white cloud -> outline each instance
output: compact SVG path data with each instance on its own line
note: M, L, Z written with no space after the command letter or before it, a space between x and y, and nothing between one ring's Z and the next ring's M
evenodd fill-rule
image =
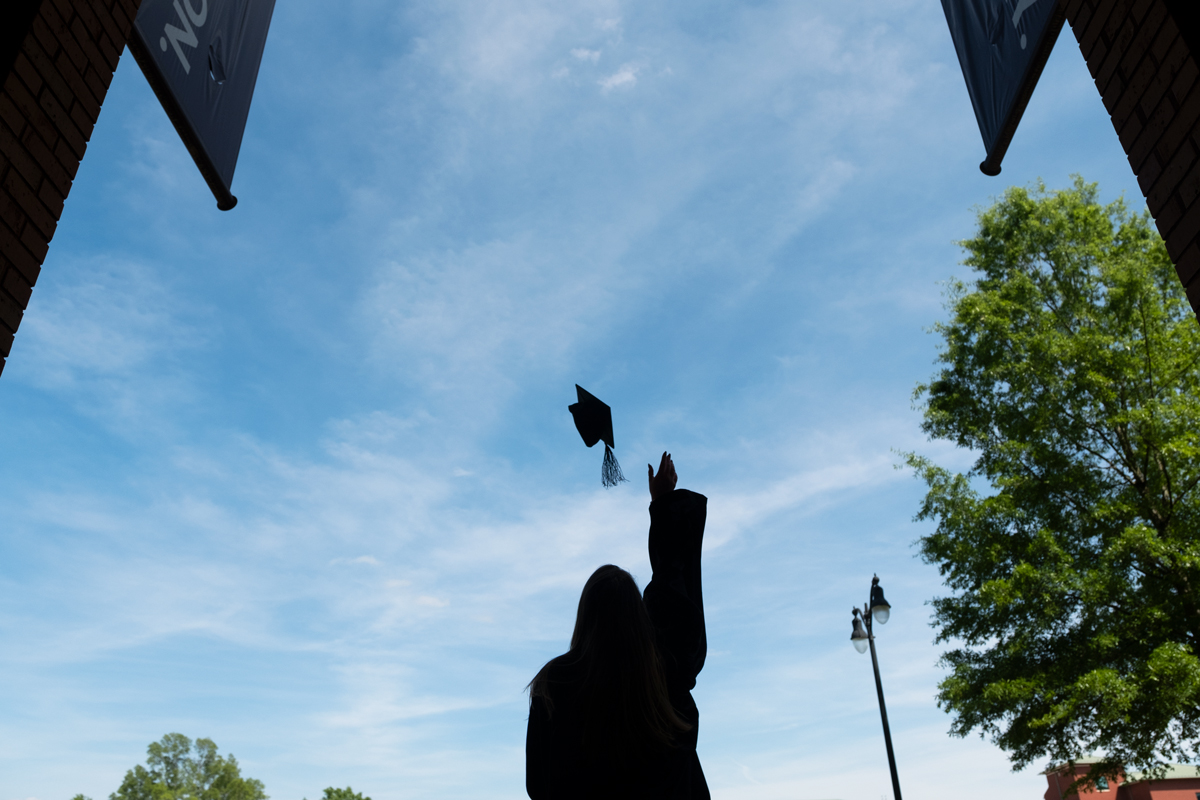
M24 321L7 377L68 396L79 411L117 428L145 430L161 423L160 409L188 402L191 387L182 364L183 356L203 346L208 338L200 324L207 316L207 309L185 305L146 263L100 256L55 265L57 280L39 286L33 310Z
M581 61L596 63L599 59L601 55L601 50L590 50L583 48L575 48L570 51L572 56Z
M639 68L629 64L625 64L614 73L598 81L598 83L605 92L610 91L616 88L634 86L637 81L637 75Z
M381 564L379 560L373 556L369 555L365 555L352 558L347 558L341 557L330 560L330 565L347 564L362 564L366 565L377 566Z
M438 417L460 412L461 432L493 422L493 415L517 387L513 376L558 368L569 356L581 335L586 335L616 300L609 286L623 272L618 260L624 237L619 230L609 237L585 236L596 241L569 240L567 231L548 237L523 236L475 243L404 262L382 264L374 284L363 289L360 320L370 338L372 359L385 374L395 370L419 378L426 391L438 397ZM475 387L488 386L486 402L475 396ZM563 263L574 266L564 274Z

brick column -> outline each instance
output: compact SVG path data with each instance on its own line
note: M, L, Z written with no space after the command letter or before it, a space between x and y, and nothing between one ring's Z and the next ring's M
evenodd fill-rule
M3 368L71 186L121 54L124 49L141 0L2 0L13 4L9 16L19 19L27 8L24 36L9 34L14 50L0 54L0 70L11 57L11 65L3 75L0 93L0 374Z
M1194 311L1200 316L1200 141L1200 88L1196 23L1200 0L1068 0L1067 18L1131 165Z

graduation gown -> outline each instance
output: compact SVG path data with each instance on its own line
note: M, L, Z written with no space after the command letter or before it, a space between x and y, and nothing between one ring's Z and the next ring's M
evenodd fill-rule
M700 560L706 513L706 496L678 488L650 504L649 552L653 575L642 595L653 624L671 702L678 715L693 727L680 735L676 748L644 753L621 764L609 763L585 751L582 745L583 726L576 680L571 665L560 658L550 663L549 690L554 709L551 717L541 696L532 698L527 734L526 786L531 800L562 800L582 798L648 798L678 800L708 800L710 795L697 754L698 711L691 693L706 656Z

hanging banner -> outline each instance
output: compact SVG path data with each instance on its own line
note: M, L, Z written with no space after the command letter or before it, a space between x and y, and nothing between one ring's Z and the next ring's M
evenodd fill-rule
M142 0L129 43L131 51L213 193L221 210L232 209L237 201L230 190L274 6L274 0Z
M1065 17L1065 0L941 0L986 150L986 157L979 167L986 175L999 175L1000 164L1062 27Z

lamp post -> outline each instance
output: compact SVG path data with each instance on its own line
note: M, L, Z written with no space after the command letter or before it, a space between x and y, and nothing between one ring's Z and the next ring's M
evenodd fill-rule
M870 602L861 609L853 607L853 628L851 640L857 651L863 653L870 649L886 747L894 793L894 800L902 800L881 682L874 641L872 619L880 624L885 624L890 616L890 606L884 598L877 574L872 580L870 595ZM863 625L865 619L865 631Z

